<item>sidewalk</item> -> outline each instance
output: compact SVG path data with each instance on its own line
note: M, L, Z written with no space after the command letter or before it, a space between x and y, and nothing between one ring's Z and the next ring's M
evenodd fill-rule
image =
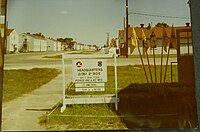
M42 86L38 89L32 92L7 103L3 104L2 115L2 131L42 131L46 130L46 128L38 123L39 119L38 117L39 117L46 113L47 111L52 109L62 98L62 74L59 74L59 75L48 83ZM65 76L69 77L72 75L68 74Z

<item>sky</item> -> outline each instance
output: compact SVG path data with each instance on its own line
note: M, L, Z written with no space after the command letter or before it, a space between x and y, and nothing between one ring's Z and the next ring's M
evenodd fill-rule
M106 43L107 37L107 33L109 33L109 38L118 38L118 30L123 29L124 24L125 10L125 0L8 0L7 15L8 27L15 29L18 34L26 32L35 33L41 32L43 34L47 37L58 38L63 38L70 37L75 39L78 43L93 44L102 46ZM174 26L184 26L186 22L190 22L190 10L186 0L129 0L129 24L138 27L142 22L146 26L151 22L153 26L159 22L164 22L170 25L174 24ZM164 17L156 17L151 15L162 16L170 16L174 18ZM139 15L134 13L147 14L145 15Z

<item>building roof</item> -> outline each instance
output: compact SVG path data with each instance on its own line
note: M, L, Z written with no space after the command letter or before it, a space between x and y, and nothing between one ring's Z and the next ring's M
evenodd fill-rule
M162 38L163 36L163 27L154 27L153 30L157 38ZM139 39L140 38L141 40L142 36L142 32L141 27L134 27L134 29ZM151 30L147 29L148 28L143 28L143 30L147 38L150 38ZM176 29L191 29L191 26L181 26L179 27L174 27L175 35L176 37ZM171 34L172 27L166 27L165 29L168 36L169 38ZM119 30L119 38L123 38L124 34L124 30ZM128 37L130 38L132 30L133 30L133 27L130 27L128 31ZM181 35L181 37L186 37L186 34L182 34L184 35ZM192 35L190 32L189 36L191 37Z
M55 39L51 38L49 39L55 42L60 42L61 44L61 42Z
M56 42L56 40L52 38L46 38L46 39L51 41Z
M6 34L8 37L13 30L14 32L14 29L7 29Z
M35 35L31 34L24 33L24 34L36 39L45 40L46 40L46 39L40 36Z

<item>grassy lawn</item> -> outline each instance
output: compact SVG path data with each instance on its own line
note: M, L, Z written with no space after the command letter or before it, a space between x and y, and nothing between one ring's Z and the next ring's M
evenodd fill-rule
M114 104L83 104L79 105L68 105L66 109L63 113L60 113L60 111L61 105L57 107L57 108L46 115L41 116L41 123L45 124L47 128L47 130L103 130L109 130L113 129L122 130L127 129L127 125L125 124L123 120L115 110L115 108ZM148 91L146 90L151 91L151 96L156 90L155 85L154 85L149 88L145 88L145 86L149 86L146 84L146 80L144 72L142 66L138 65L130 65L128 66L122 66L118 67L118 80L119 93L126 89L132 84L137 84L134 86L137 90L137 92ZM105 92L99 92L93 93L95 92L76 93L73 88L68 91L68 94L89 94L87 95L96 94L103 94L114 93L114 68L112 67L108 67L108 81L106 84L106 88ZM173 78L174 82L177 82L177 66L173 65ZM166 82L170 83L170 77L171 73L170 71L170 67L168 67L167 73L167 77ZM159 81L160 70L160 66L157 66L157 80ZM154 70L153 72L154 67L152 65L151 67L153 78L154 81ZM148 73L148 66L145 66L145 67ZM136 86L138 85L146 85L141 88L140 87L142 86ZM165 67L163 70L163 74L164 76L164 71ZM148 75L149 79L150 81L150 75L149 77ZM47 119L48 117L48 121L47 123Z
M145 76L144 70L142 65L129 65L127 66L120 66L117 68L118 72L118 87L119 89L123 89L133 83L138 84L142 84L147 83L147 80ZM114 76L114 67L108 66L108 70L107 73L108 79L106 85L105 83L106 88L104 92L77 92L76 94L75 89L73 84L72 87L68 88L68 90L67 94L70 95L75 95L73 94L80 95L85 94L89 95L94 94L114 94L115 92L114 87L115 89L115 86L114 81L115 83ZM172 69L173 69L173 73L172 80L173 82L177 82L178 80L178 76L177 67L175 64ZM165 83L170 83L171 81L171 68L172 67L168 66ZM161 68L162 67L158 66L156 68L156 73L157 83L160 83L160 74ZM152 80L154 84L155 82L155 73L154 66L152 65L150 67L152 76ZM151 78L149 68L146 64L145 67L149 83L151 83ZM162 69L162 83L164 79L165 70L165 66L163 66Z
M67 54L93 54L97 52L98 51L73 51L69 52L64 52ZM42 58L62 58L62 55L55 55L53 56L45 56Z
M88 104L84 105L69 105L65 111L61 114L60 111L60 109L56 109L51 116L48 117L50 118L48 124L46 124L47 128L47 130L93 130L122 129L126 129L126 126L122 123L120 119L112 110L114 106L113 105L101 104Z
M23 69L15 70L4 70L3 89L3 102L7 102L12 100L23 95L24 94L28 93L38 88L44 84L45 84L55 77L61 72L56 69L42 68L32 68L34 69L27 70Z
M128 58L140 58L140 55L129 55ZM175 58L178 56L175 54L171 54L170 53L169 58ZM161 54L157 54L156 53L155 58L161 58ZM153 58L154 57L153 54L148 54L149 59L150 58ZM163 58L167 58L167 54L163 54ZM126 58L126 56L119 56L119 58ZM143 56L141 57L145 58L148 56Z
M84 51L81 51L83 52L79 52L69 53L72 54L92 54L97 52L91 51L86 51L88 52ZM42 58L60 58L63 56L59 55L56 55L52 56L45 56ZM128 58L140 58L140 56L138 55L129 55ZM172 54L168 56L170 57L168 58L175 58L178 56L174 54ZM155 57L156 58L161 58L161 55L159 54L158 53ZM120 59L121 58L127 58L124 56L119 56L118 58ZM153 58L154 56L152 55L148 55L149 58ZM165 54L164 53L163 58L167 58L167 55ZM145 58L147 57L142 57Z

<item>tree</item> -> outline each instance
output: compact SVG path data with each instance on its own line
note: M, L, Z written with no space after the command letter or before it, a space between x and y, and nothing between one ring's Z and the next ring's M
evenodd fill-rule
M96 45L91 45L96 48L97 52L99 48L97 45Z
M63 42L72 42L73 40L73 38L57 38L58 41Z
M38 33L36 33L32 35L38 36L44 38L46 37L40 32Z
M112 38L111 41L110 46L113 47L117 47L116 41L117 39L116 38Z
M168 27L170 26L166 23L162 22L162 23L159 22L154 26L159 27Z
M66 42L68 48L72 49L75 43L75 41L73 41L73 38L57 38L58 41L62 42Z
M72 42L68 42L68 46L71 50L72 49L75 43L73 40Z

